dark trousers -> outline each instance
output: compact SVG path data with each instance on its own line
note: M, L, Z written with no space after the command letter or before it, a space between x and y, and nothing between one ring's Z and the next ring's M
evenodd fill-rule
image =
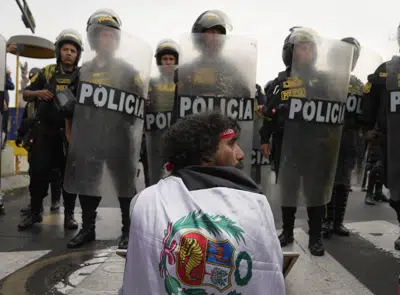
M326 211L325 220L332 221L334 225L338 226L343 224L349 193L350 185L340 184L335 184L333 188L331 201L326 205Z
M102 197L83 195L79 195L80 204L82 209L82 225L83 229L95 229L95 222L97 214L96 211L101 201ZM121 212L122 216L122 233L129 233L130 223L130 216L129 211L132 198L118 198L120 205Z
M322 229L322 224L325 213L325 206L318 206L316 207L307 207L307 210L309 221L310 236L315 237L320 237ZM298 207L281 207L282 211L283 231L290 233L292 233L294 228L295 220L295 215Z
M62 182L65 165L65 159L63 143L61 136L50 136L42 134L39 134L34 141L30 155L30 166L29 170L30 178L30 183L29 187L31 198L31 211L34 213L38 213L42 211L43 200L47 195L49 185L54 179L54 174L56 170L60 171L60 176L57 180ZM76 196L75 194L71 194L62 189L63 195L65 211L66 214L73 214L75 206Z

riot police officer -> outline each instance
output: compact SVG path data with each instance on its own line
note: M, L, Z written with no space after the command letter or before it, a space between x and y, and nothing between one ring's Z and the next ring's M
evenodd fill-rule
M357 138L360 127L360 112L357 106L361 104L363 84L356 76L351 75L344 122L338 161L331 201L327 205L327 209L323 227L323 233L325 238L330 238L334 233L340 236L349 236L350 232L343 224L349 192L352 171L356 164L356 158ZM352 67L353 72L360 56L361 46L357 39L352 37L342 38L342 41L354 46Z
M70 140L69 149L64 187L68 190L78 193L82 211L82 228L76 236L71 239L67 245L68 248L77 248L96 239L95 229L97 210L102 197L113 197L104 192L109 187L113 188L112 194L117 195L120 204L122 219L122 235L119 242L119 248L127 248L128 243L130 222L129 209L130 202L136 193L135 180L136 171L135 166L138 160L143 126L133 114L128 114L124 111L109 110L103 103L103 108L91 104L83 105L77 101L72 101L74 106L73 113L67 113L67 136ZM121 41L121 21L113 10L103 9L92 14L89 18L86 29L88 41L96 56L91 60L84 63L77 78L73 82L69 88L75 97L81 96L83 92L77 93L83 83L92 89L98 87L106 91L112 87L113 91L126 91L133 94L128 97L140 101L137 95L144 97L143 84L140 79L139 72L123 59L115 56L118 48L126 40ZM105 165L111 175L104 179L102 170ZM140 133L140 138L130 138ZM91 157L87 158L89 152Z
M36 223L42 222L42 205L43 199L47 194L48 187L55 170L64 171L65 163L65 156L64 151L66 142L64 133L65 125L64 119L58 111L54 103L53 99L57 91L67 88L74 78L79 69L78 66L82 50L82 42L79 33L73 30L64 30L58 36L55 43L56 55L57 63L46 66L32 78L31 83L23 92L24 100L30 102L38 98L36 115L37 119L37 128L33 140L30 161L30 177L31 211L26 218L17 226L21 231L30 228ZM74 212L76 196L63 191L63 195L65 211L64 228L69 229L77 229L78 225L74 218Z
M294 242L293 231L294 227L296 208L299 204L299 199L304 198L309 220L309 248L312 255L320 256L324 255L324 248L322 240L322 224L325 211L325 204L329 202L333 180L333 170L336 163L341 132L341 126L335 124L328 115L328 109L335 107L340 114L342 108L348 84L348 78L341 76L349 66L351 58L351 52L349 48L343 48L338 44L332 43L332 50L337 50L337 56L346 60L337 60L338 68L333 67L332 71L325 73L316 68L317 56L323 54L318 49L320 37L311 29L300 27L294 27L284 41L282 57L287 70L279 73L277 78L270 85L266 94L268 100L263 126L260 132L263 153L267 158L270 154L269 138L273 135L276 146L273 159L276 163L276 173L278 180L278 189L271 190L281 200L282 210L283 232L278 236L282 247ZM323 118L326 125L319 123L321 118L317 120L307 108L317 103L323 111L319 113ZM327 89L333 84L340 80L343 85L335 85L335 91ZM328 83L328 76L333 82ZM350 51L346 56L346 50Z
M154 56L158 70L157 77L153 77L150 82L148 97L146 104L146 110L144 139L142 143L141 157L144 169L145 183L146 187L154 184L158 182L164 174L163 163L160 149L162 145L161 140L162 135L169 126L172 112L175 91L174 74L179 61L179 46L174 40L168 39L164 39L157 44L156 51Z
M192 39L195 46L201 53L200 57L194 60L192 64L181 66L175 73L175 81L177 84L177 93L184 93L190 95L208 94L214 96L220 96L222 95L229 96L229 94L244 92L250 94L250 90L246 86L243 78L237 71L232 64L221 55L221 51L224 45L225 39L218 36L227 35L227 32L232 30L232 26L229 19L226 14L219 10L209 10L204 12L197 18L192 27ZM173 121L178 118L178 103L176 95L174 100ZM225 85L224 77L218 77L231 72L230 85Z
M32 146L36 120L36 112L38 99L37 99L31 101L26 104L22 118L21 123L17 131L16 146L22 147L26 149L28 153L28 163L30 163L31 155L31 146ZM51 201L50 212L57 212L60 206L59 202L60 200L62 189L62 176L61 172L58 168L54 170L52 176L50 180L51 196ZM35 75L40 72L40 69L35 67L30 70L28 76L29 80L32 80ZM31 209L30 204L26 208L22 208L20 212L24 215L28 215ZM28 173L31 172L29 168Z
M172 123L178 118L195 113L210 110L219 110L223 113L239 121L242 131L240 143L245 155L242 164L243 170L250 175L251 171L253 145L254 113L254 103L256 79L256 41L245 36L231 36L226 33L233 29L229 19L224 12L217 10L209 10L204 12L197 18L192 27L191 33L185 36L180 42L181 56L185 59L181 59L179 68L176 72L176 89L174 102Z
M368 76L368 81L364 88L364 96L362 109L367 131L366 136L368 140L372 140L379 144L384 154L383 160L384 172L384 185L390 189L390 205L396 212L398 221L400 224L400 190L399 185L400 167L399 146L398 135L400 132L400 116L398 108L400 66L400 56L393 56L391 60L385 62L378 67L374 73ZM400 236L394 243L394 248L400 251ZM397 31L397 40L400 47L400 24Z

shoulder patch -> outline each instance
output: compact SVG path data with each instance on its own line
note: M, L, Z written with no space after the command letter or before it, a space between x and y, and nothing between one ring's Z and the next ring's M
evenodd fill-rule
M135 74L134 80L135 84L140 87L143 87L143 83L141 78L139 74L137 74L136 76Z
M363 92L366 93L370 93L371 88L372 86L371 82L367 82L364 86L363 88Z
M44 73L46 81L48 82L55 73L56 71L56 64L52 64L50 65L46 65L48 66L44 67Z
M380 72L379 75L379 77L384 78L386 78L388 75L388 73L384 72Z
M34 83L37 79L39 75L40 72L36 73L31 79L31 83Z

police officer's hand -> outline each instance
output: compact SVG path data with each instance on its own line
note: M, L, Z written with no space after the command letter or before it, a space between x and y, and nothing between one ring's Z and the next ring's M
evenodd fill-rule
M48 90L39 90L37 96L41 99L39 100L43 100L47 101L52 100L54 96L53 93Z
M258 116L263 117L264 115L264 107L263 105L259 105L257 106L255 111Z
M268 158L270 156L271 152L270 148L270 144L262 144L261 147L262 152L265 158Z

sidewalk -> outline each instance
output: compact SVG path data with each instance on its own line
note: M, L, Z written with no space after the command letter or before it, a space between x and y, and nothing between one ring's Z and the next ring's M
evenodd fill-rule
M113 249L112 254L91 273L85 272L86 276L81 283L73 281L77 281L77 274L69 276L69 284L77 286L73 290L69 295L90 295L94 294L99 295L117 295L119 290L122 286L123 276L125 265L125 259L122 258L115 254L115 249ZM85 274L79 274L78 274L79 277Z
M29 183L30 179L28 174L13 174L15 175L4 176L6 177L1 177L1 191L3 194L7 194L15 190L25 188L29 186Z

